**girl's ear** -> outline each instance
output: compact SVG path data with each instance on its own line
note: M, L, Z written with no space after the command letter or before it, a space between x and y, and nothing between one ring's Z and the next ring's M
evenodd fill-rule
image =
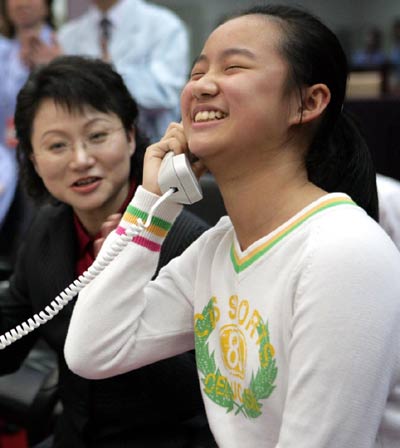
M291 126L292 125L311 122L317 119L322 115L329 103L331 98L331 94L329 88L325 84L319 83L303 89L303 98L302 105L293 115L290 121Z

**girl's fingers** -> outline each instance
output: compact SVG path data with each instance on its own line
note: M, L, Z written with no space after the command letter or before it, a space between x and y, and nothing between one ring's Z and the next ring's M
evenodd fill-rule
M158 183L158 175L162 161L164 158L167 152L172 151L176 154L186 153L190 161L192 169L197 178L200 178L207 170L203 162L191 156L188 146L187 140L181 123L171 123L168 127L164 136L160 141L148 147L145 154L145 159L143 177L143 187L147 190L158 195L161 194Z
M176 154L184 153L187 152L187 142L184 134L182 125L178 123L171 123L168 127L164 136L160 141L148 147L145 154L143 177L143 187L147 190L158 195L161 194L158 183L158 174L163 159L168 151L172 151Z
M185 152L186 150L187 152L187 140L182 125L177 123L173 123L173 126L169 127L166 133L165 138L174 140L178 142L179 142L180 148L183 148ZM183 152L184 151L179 151L179 153Z

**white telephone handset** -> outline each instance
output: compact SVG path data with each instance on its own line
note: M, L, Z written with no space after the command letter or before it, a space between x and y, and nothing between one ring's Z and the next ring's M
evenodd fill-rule
M171 188L177 190L169 198L169 200L183 204L192 204L202 199L202 191L199 183L190 166L190 164L185 154L173 155L175 154L171 151L165 155L161 165L158 177L158 181L162 194L166 193Z
M167 199L171 201L183 204L191 204L202 199L202 193L201 188L191 168L188 160L184 154L175 155L171 152L166 154L160 168L158 179L160 188L163 195L154 205L151 210L145 223L139 222L139 226L132 225L126 229L125 234L121 235L111 246L107 252L102 258L97 257L89 269L80 276L59 294L44 310L33 316L13 329L0 336L0 350L5 348L50 320L65 306L88 284L101 272L105 269L108 265L132 239L132 237L139 234L150 224L154 211L160 203Z

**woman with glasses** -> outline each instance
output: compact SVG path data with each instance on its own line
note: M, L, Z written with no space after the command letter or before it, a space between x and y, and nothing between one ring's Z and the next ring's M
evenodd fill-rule
M32 73L18 97L16 112L19 163L25 187L32 196L43 204L25 239L8 290L0 303L0 330L2 334L46 307L62 290L89 267L94 260L97 241L102 239L102 226L109 216L123 211L140 183L146 139L136 125L138 117L137 105L130 95L120 76L107 64L101 61L70 56L60 58ZM88 381L74 374L67 368L63 355L63 349L73 305L68 305L52 320L0 353L0 372L7 373L16 370L40 336L59 356L59 393L63 410L57 424L53 447L170 447L197 446L196 441L210 436L204 416L193 353L186 353L128 374L104 381ZM206 229L206 225L188 212L174 225L160 261L160 266L179 254Z

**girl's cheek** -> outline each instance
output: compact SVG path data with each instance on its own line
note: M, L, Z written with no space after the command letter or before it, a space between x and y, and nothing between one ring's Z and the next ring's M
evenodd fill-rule
M182 91L181 96L181 107L182 109L186 109L188 106L188 104L191 97L192 99L192 91L190 83L189 83L187 84L186 84Z
M192 95L191 90L189 86L186 86L182 92L181 97L181 115L183 123L183 126L186 127L190 122L190 107Z

